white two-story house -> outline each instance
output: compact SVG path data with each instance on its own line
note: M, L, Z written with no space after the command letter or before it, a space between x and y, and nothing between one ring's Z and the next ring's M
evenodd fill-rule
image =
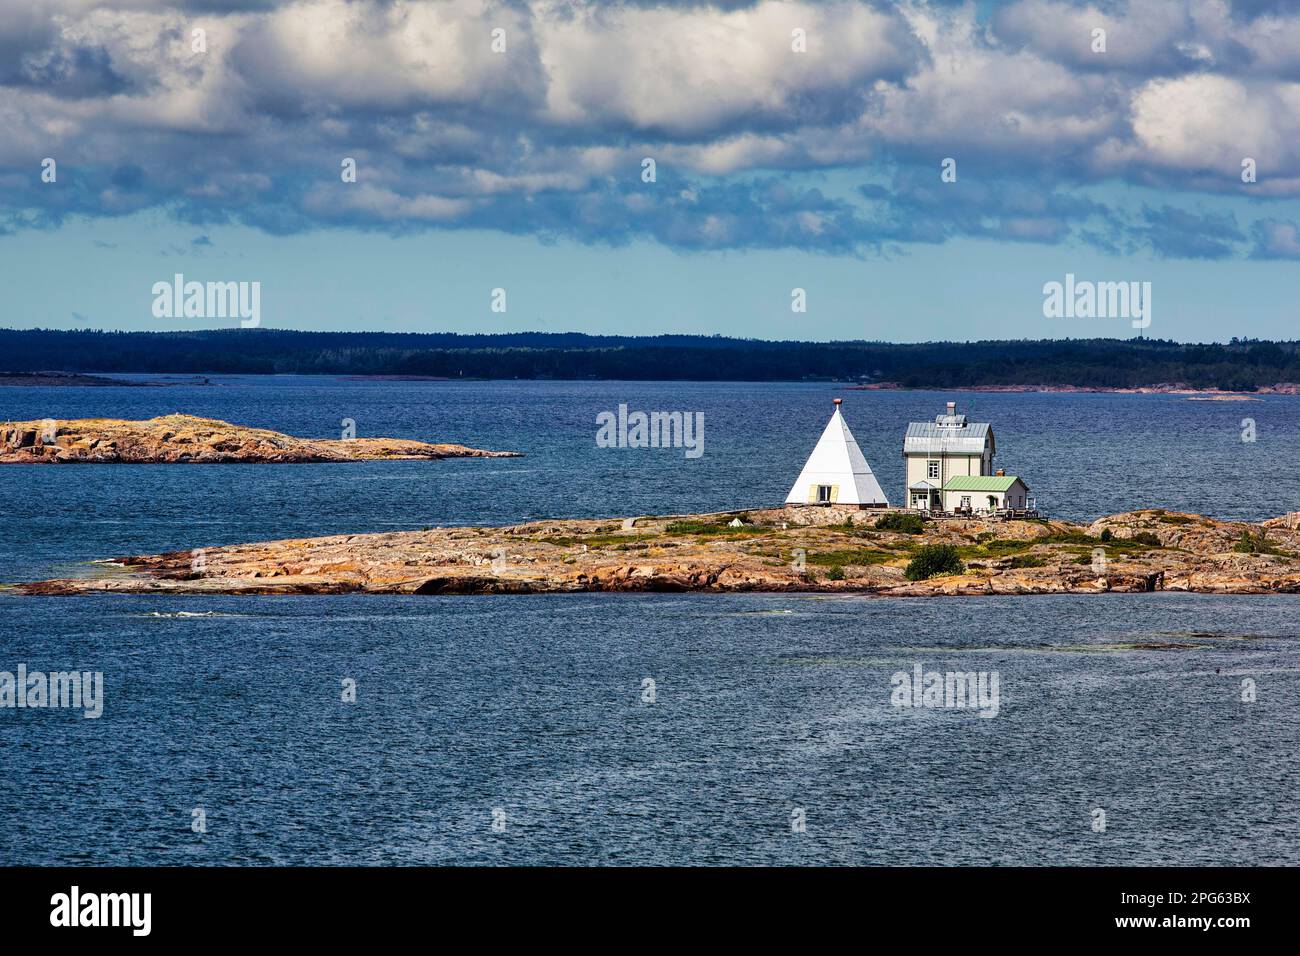
M906 463L906 500L910 509L946 511L944 488L955 477L992 476L995 445L993 432L989 423L971 423L956 412L956 403L949 401L945 414L938 415L933 422L910 422L905 435L903 453Z

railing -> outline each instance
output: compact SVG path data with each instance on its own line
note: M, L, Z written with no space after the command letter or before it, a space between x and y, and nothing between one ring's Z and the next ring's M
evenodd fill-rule
M923 513L932 518L968 518L1014 520L1021 520L1042 517L1037 508L1012 509L1008 508L996 508L994 509L977 509L950 511L931 510Z

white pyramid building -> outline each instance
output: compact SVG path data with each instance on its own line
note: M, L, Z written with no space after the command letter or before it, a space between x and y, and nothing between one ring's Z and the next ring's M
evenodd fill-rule
M786 499L785 505L830 505L861 508L888 507L887 499L840 412L841 399L836 398L834 413Z

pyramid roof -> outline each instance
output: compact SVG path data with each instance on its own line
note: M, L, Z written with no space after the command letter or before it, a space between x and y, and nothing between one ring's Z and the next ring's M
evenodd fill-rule
M838 486L837 505L887 505L888 501L884 493L841 414L837 399L835 411L785 500L787 504L809 503L811 487L817 485Z

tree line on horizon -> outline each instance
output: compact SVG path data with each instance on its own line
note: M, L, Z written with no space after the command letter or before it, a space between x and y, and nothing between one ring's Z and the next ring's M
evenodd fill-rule
M1118 388L1172 384L1243 391L1284 382L1300 382L1300 343L1234 339L1228 343L1189 344L1149 339L1088 339L910 343L773 341L690 335L621 336L528 332L492 334L350 332L313 332L267 329L235 329L186 332L133 332L0 329L0 372L60 371L90 373L386 375L484 379L593 379L735 381L827 380L895 383L910 388L1043 385Z

